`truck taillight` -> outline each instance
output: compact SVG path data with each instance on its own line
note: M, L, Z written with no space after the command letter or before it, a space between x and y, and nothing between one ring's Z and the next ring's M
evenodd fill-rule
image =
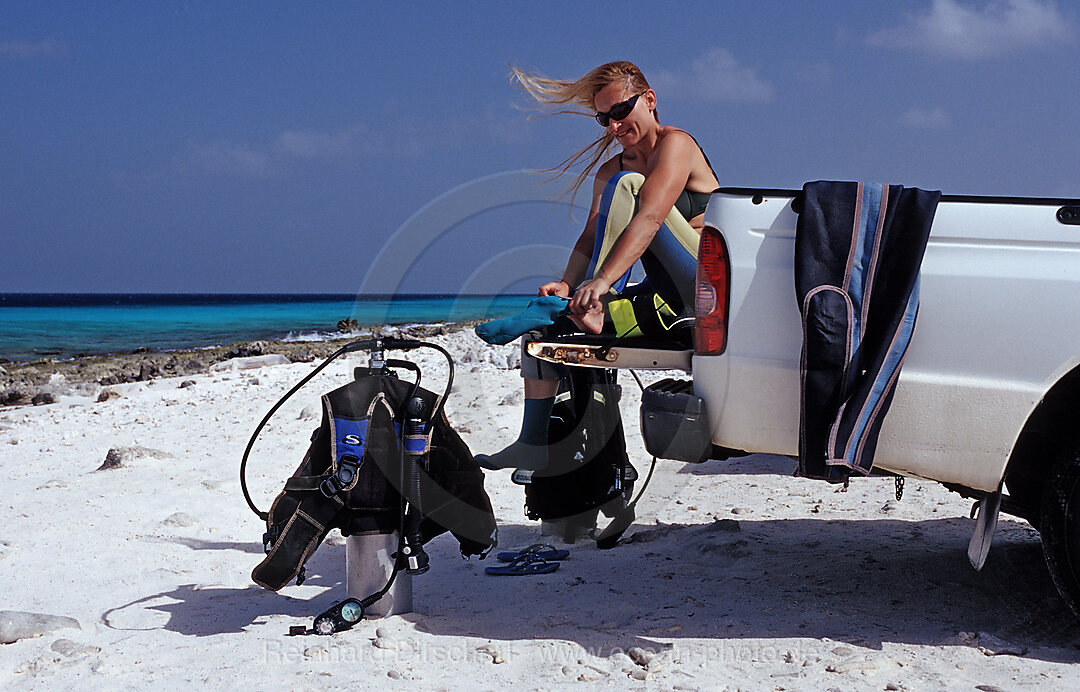
M701 232L698 257L696 289L695 353L699 355L721 355L726 348L730 277L730 264L725 242L719 231L707 225Z

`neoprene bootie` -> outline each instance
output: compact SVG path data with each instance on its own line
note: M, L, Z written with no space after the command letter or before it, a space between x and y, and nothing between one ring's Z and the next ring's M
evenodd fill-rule
M475 333L488 344L505 345L528 331L553 324L560 315L565 312L569 299L556 296L543 296L533 299L526 309L516 315L480 324L474 328Z
M516 468L534 471L545 468L548 463L548 425L555 398L549 397L541 399L525 399L521 431L517 440L501 451L491 455L476 455L475 459L482 468L493 470Z

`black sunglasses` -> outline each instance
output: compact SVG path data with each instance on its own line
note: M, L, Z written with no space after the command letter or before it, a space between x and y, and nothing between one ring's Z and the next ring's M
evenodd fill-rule
M635 106L637 100L644 92L642 92L622 102L615 104L609 111L596 113L594 117L601 126L607 128L611 120L620 121L629 116Z

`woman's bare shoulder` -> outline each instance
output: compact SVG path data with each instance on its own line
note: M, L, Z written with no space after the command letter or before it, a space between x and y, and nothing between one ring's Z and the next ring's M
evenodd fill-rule
M688 183L688 189L695 191L705 191L705 186L710 190L716 185L716 179L711 164L695 138L689 133L678 128L668 126L664 135L656 147L663 158L668 161L679 160L688 162L691 168Z
M695 138L684 130L671 126L664 126L661 130L661 136L657 143L658 147L662 146L680 149L691 148L696 150L698 146Z

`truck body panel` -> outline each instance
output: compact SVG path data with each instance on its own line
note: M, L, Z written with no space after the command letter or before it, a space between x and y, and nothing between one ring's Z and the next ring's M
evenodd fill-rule
M1027 418L1053 383L1080 363L1080 226L1062 224L1055 216L1062 204L943 198L937 210L922 268L919 315L891 408L884 420L874 466L891 471L991 492L998 488L1011 451ZM693 356L694 391L707 402L714 444L748 451L794 455L798 453L802 327L794 289L795 194L719 193L712 195L704 224L718 230L726 241L731 267L727 349L719 356Z

